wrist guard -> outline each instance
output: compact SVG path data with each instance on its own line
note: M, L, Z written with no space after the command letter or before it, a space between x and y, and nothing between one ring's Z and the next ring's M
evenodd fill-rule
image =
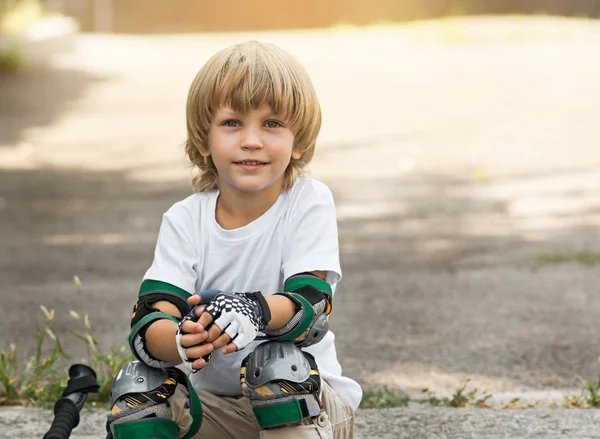
M158 301L165 300L175 305L183 317L189 312L190 306L187 302L187 298L191 295L185 291L173 285L163 282L151 280L147 280L142 283L140 288L138 300L133 310L131 324L131 330L129 338L129 342L130 348L136 359L151 367L160 368L170 367L177 365L172 363L158 359L152 356L146 348L145 334L149 326L157 320L166 319L179 323L180 319L170 314L162 312L158 309L151 306Z
M332 288L327 282L316 276L309 273L303 273L291 277L284 283L284 292L278 294L287 297L296 304L296 313L292 318L283 328L276 330L264 330L265 335L271 340L290 341L300 347L305 347L316 343L324 337L328 329L328 317L332 308Z

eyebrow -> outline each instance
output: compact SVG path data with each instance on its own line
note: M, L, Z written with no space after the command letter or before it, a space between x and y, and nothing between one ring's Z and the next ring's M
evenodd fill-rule
M236 116L247 114L245 113L229 109L225 109L227 110L222 110L222 115L223 117ZM270 109L268 111L264 111L261 115L261 117L272 117L279 118L282 117Z

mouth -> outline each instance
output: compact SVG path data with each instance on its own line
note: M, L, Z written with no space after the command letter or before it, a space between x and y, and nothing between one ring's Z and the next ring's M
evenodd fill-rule
M252 160L247 160L245 161L240 161L232 162L236 165L247 167L256 167L263 166L269 164L269 162L258 161Z

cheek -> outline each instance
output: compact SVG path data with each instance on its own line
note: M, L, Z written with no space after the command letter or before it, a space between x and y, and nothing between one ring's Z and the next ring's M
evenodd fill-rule
M289 135L291 136L286 136L280 140L282 146L282 150L285 151L286 156L287 155L291 155L292 158L296 158L296 154L295 143L293 135Z

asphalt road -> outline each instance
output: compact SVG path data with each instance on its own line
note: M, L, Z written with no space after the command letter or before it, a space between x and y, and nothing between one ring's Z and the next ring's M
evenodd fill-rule
M600 250L600 135L597 129L597 104L600 100L600 49L597 23L562 30L557 23L548 23L547 36L529 39L481 39L470 34L465 40L414 39L401 28L240 34L157 36L80 36L72 52L55 58L51 66L0 79L0 269L3 318L0 322L0 349L16 342L23 357L35 348L34 315L41 322L40 304L57 310L53 328L73 353L84 353L83 345L68 334L75 324L68 311L85 309L103 348L124 346L130 309L141 277L149 264L161 215L169 206L191 192L183 153L185 93L196 70L214 51L233 42L252 38L276 42L294 52L306 65L321 97L325 122L311 174L331 186L337 202L344 278L338 289L331 322L344 371L369 390L384 385L411 393L426 387L440 395L450 394L464 379L496 395L571 391L597 376L600 303L597 292L600 267L573 263L535 267L540 257ZM478 431L488 431L486 415L499 425L506 413L414 409L394 411L406 432L391 437L419 437L410 426L431 425L438 437L480 437L442 429L456 416ZM592 411L560 411L556 419L537 410L523 413L523 426L534 419L549 427L547 435L534 429L529 436L512 436L507 426L504 437L590 437L597 415ZM588 435L558 436L563 420L565 432L581 423ZM83 301L79 300L71 281L76 274L83 282Z

